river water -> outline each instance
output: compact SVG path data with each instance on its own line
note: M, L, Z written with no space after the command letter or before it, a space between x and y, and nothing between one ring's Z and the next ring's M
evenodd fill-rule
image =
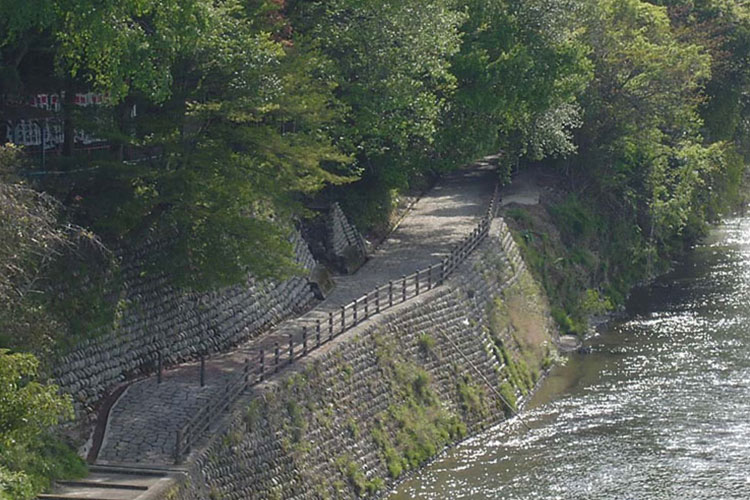
M571 356L563 366L555 367L521 416L530 430L517 420L491 429L459 445L414 478L402 484L390 500L459 498L466 499L750 499L750 218L736 218L719 225L675 270L647 288L634 291L624 318L613 322L591 340L592 354Z

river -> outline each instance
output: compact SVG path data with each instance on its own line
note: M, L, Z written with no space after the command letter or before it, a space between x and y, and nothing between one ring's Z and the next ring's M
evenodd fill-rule
M398 488L390 499L610 499L750 499L750 217L726 220L670 273L649 287L633 292L624 318L612 322L590 341L592 354L570 356L564 365L555 367L521 415L528 428L517 421L496 426L448 451L444 456Z

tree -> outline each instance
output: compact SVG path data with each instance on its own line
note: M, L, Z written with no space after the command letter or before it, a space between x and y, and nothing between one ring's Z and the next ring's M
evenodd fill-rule
M0 499L15 500L31 499L45 487L49 485L50 480L75 470L79 473L85 469L83 462L70 452L65 453L67 463L61 466L62 458L59 454L63 452L53 444L57 441L48 436L49 429L72 416L72 405L69 397L58 396L56 386L43 384L37 381L38 362L31 354L10 353L7 349L0 349Z
M70 240L73 233L72 228L58 222L59 204L50 197L36 191L17 177L15 173L23 163L19 149L10 145L0 146L0 347L7 346L42 349L50 343L50 332L55 330L56 323L38 303L36 299L45 289L44 275L49 266Z
M205 1L174 2L138 1L116 2L103 5L59 0L53 3L47 15L29 20L23 11L6 22L15 35L6 39L7 48L40 29L47 33L46 49L54 54L56 74L86 82L110 97L95 123L96 134L111 141L114 154L91 161L78 158L57 164L63 180L43 178L43 187L67 200L79 222L96 230L108 243L134 242L144 237L166 241L157 265L183 285L203 289L245 280L248 271L259 277L281 276L295 271L289 238L293 219L301 211L299 200L327 184L344 182L351 177L347 158L332 145L329 130L338 113L332 103L333 84L316 52L285 43L269 31L273 2ZM124 162L124 148L142 151ZM141 112L134 118L127 112L136 104Z
M469 0L461 3L468 14L461 28L463 39L461 50L452 60L453 71L458 80L457 91L445 114L439 141L441 158L449 164L460 163L484 154L503 151L506 168L515 165L521 157L539 160L546 156L565 155L574 151L570 130L580 125L577 96L582 92L590 76L586 47L574 22L576 13L580 11L579 3L539 0L519 2L515 1L498 2L483 0Z
M335 0L323 2L290 2L288 9L292 23L299 34L296 43L316 43L332 63L337 83L336 96L346 108L345 120L335 130L334 135L340 148L354 157L354 166L362 170L367 186L387 189L406 186L414 175L429 168L426 161L434 147L441 114L449 104L456 80L450 71L450 57L459 50L460 40L458 26L464 17L455 7L455 2L450 0L412 1L378 0L357 1L349 0Z
M647 240L649 253L652 257L676 243L690 216L705 218L701 213L703 207L692 203L717 164L713 161L722 145L706 148L700 133L701 121L698 110L702 101L701 92L710 75L711 57L701 45L679 39L672 26L666 8L638 0L615 1L601 0L590 13L588 35L592 49L591 57L595 70L595 77L584 101L587 119L579 137L588 158L586 176L594 181L600 203L641 229Z

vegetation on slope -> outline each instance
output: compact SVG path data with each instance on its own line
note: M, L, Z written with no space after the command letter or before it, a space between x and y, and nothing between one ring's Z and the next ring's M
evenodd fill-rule
M221 0L127 0L105 4L84 0L28 4L0 0L0 115L14 123L30 110L18 104L39 93L57 93L63 102L58 114L34 108L32 119L60 118L65 135L58 155L40 155L32 148L22 162L13 146L0 151L0 347L46 355L116 318L116 264L97 245L137 246L143 239L164 238L167 245L151 262L177 284L192 289L208 289L240 281L248 274L279 277L295 272L288 233L316 198L340 200L362 225L382 226L397 194L425 177L457 167L483 154L503 152L499 174L503 178L532 161L561 180L570 196L553 198L543 225L523 225L525 215L516 213L523 242L556 305L555 314L565 331L582 331L586 313L620 303L630 286L661 268L705 231L706 224L735 201L750 152L750 5L724 0ZM76 149L75 129L107 141L104 149L86 152ZM105 105L81 107L72 103L77 92L103 94ZM98 255L94 260L64 249L70 239ZM76 272L65 271L77 259Z

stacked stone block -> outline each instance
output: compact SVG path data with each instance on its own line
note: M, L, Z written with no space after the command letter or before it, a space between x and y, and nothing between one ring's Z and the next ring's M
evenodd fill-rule
M330 217L330 224L331 251L333 254L334 260L339 262L340 267L347 273L352 273L362 265L366 259L367 253L365 241L361 234L349 221L337 202L331 206Z
M391 484L383 452L372 435L378 418L401 397L389 383L378 360L379 348L383 341L391 342L400 356L429 373L430 386L447 410L462 417L470 433L504 418L503 405L487 382L497 389L503 381L501 360L493 353L487 321L488 306L507 287L513 285L525 270L514 256L515 245L502 221L495 221L489 237L444 285L362 324L338 339L329 348L317 352L300 362L292 372L257 387L237 403L234 415L218 426L209 442L189 458L189 479L179 486L175 497L183 500L214 497L229 500L252 498L314 499L355 497L354 485L341 464L353 462L366 480L380 478ZM463 411L456 381L468 376L481 391L490 411L484 416ZM421 340L426 333L435 343L426 351ZM299 418L290 417L297 410Z
M116 326L82 342L56 364L53 374L63 391L72 395L79 410L89 411L96 402L124 380L155 371L160 352L165 366L182 362L203 354L219 352L262 333L289 316L300 313L311 305L314 299L306 276L295 276L285 281L257 280L251 277L243 284L208 293L187 293L169 286L165 276L143 275L143 256L149 252L158 251L158 245L146 246L122 258L122 268L124 283L123 297L127 306ZM299 234L294 234L293 239L297 263L308 272L317 264Z

